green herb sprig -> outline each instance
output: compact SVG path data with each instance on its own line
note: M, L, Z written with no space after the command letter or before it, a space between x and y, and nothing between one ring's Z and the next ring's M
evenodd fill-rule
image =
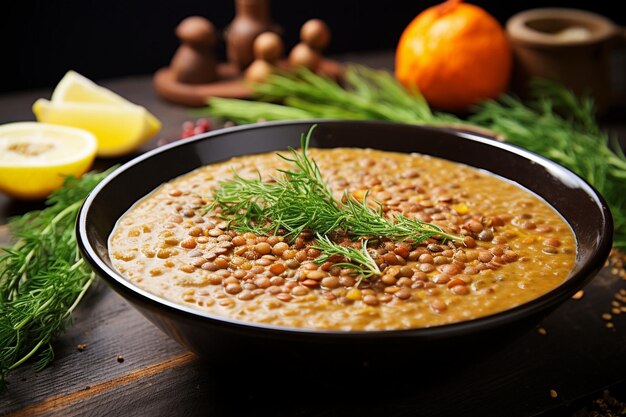
M253 85L257 101L217 98L209 98L209 106L200 112L217 117L225 117L239 123L251 123L263 120L308 119L313 118L366 119L390 120L411 123L446 124L460 122L457 117L443 113L433 112L418 91L410 94L386 71L373 69L360 65L352 64L346 66L345 77L343 85L329 78L318 75L303 67L291 73L281 72L271 75L266 82Z
M361 249L340 245L333 241L327 236L316 234L316 244L311 247L321 251L321 255L314 261L320 265L328 261L332 258L338 255L346 259L348 261L336 263L332 266L343 268L348 268L353 270L358 274L359 278L357 285L358 286L362 280L374 276L381 275L381 271L373 258L367 250L368 240L361 240Z
M243 178L235 172L234 179L220 182L213 194L213 201L208 208L208 212L219 206L232 229L244 232L248 231L263 235L276 234L283 228L287 238L294 239L306 230L318 235L318 248L324 252L322 259L340 254L350 261L351 267L367 277L381 272L366 251L367 239L384 237L396 241L411 241L414 245L434 236L442 241L462 239L446 232L439 226L399 215L391 219L385 217L381 208L376 210L367 206L365 198L359 202L345 193L342 202L335 197L323 178L318 165L308 154L309 145L314 126L301 139L301 152L290 147L288 155L276 155L293 165L293 169L279 169L276 177L265 183L261 177L249 179ZM341 234L362 241L363 252L335 244L326 236L331 233Z
M323 235L342 227L344 219L340 205L322 178L319 168L315 162L308 157L308 146L312 129L307 136L302 136L300 153L290 148L290 156L278 154L276 155L295 166L293 170L278 170L279 175L270 182L264 182L262 178L244 179L235 172L233 180L222 181L213 196L214 201L208 210L219 205L228 218L230 225L236 230L253 232L259 234L275 234L282 228L287 230L286 236L294 238L306 229Z
M13 236L17 239L13 246L4 249L0 256L0 391L4 390L7 374L33 357L37 358L35 369L42 369L52 361L54 354L51 342L53 338L64 330L69 323L73 312L94 279L94 275L78 253L74 227L78 212L86 196L110 171L99 173L88 173L79 179L72 177L66 178L63 187L51 194L44 210L30 212L9 222Z
M414 244L418 244L432 237L437 236L443 240L448 240L457 241L462 239L459 237L445 232L439 227L431 223L425 222L415 219L408 218L401 214L394 216L393 221L383 216L382 209L376 210L368 206L365 199L367 196L362 201L358 201L346 195L344 199L346 202L343 207L345 211L346 223L346 232L358 236L385 237L394 241L410 241Z

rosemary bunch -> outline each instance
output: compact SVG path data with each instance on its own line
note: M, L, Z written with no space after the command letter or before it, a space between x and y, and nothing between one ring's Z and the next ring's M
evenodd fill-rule
M394 217L393 222L382 215L382 208L376 210L368 206L365 201L358 201L346 195L344 199L346 202L343 207L345 219L345 228L347 233L357 236L372 237L385 237L394 241L409 241L418 244L434 236L439 236L445 240L462 240L459 237L446 233L440 228L433 224L415 219L410 219L400 214Z
M243 178L236 173L233 180L220 182L219 187L213 194L214 201L208 210L219 205L228 216L229 224L236 230L253 232L259 234L275 233L281 228L287 230L287 236L295 239L303 230L308 229L316 233L326 234L342 226L343 218L339 204L322 178L320 170L315 161L309 158L307 150L313 128L301 140L301 154L290 148L290 156L276 155L294 165L294 170L277 170L281 175L274 178L272 182L264 182L262 178L248 179Z
M311 247L321 251L320 257L316 258L315 262L320 265L326 262L337 255L341 256L348 261L333 264L336 267L353 269L359 276L358 284L362 279L380 275L381 271L373 258L369 253L367 249L368 240L361 241L362 249L357 249L350 247L340 245L332 241L328 236L324 236L317 234L316 239L317 243Z
M225 117L239 123L251 123L260 120L274 120L320 118L390 120L399 122L436 124L453 123L459 121L455 116L433 112L423 97L416 90L411 95L397 82L389 72L349 63L346 67L343 83L316 74L305 68L301 68L291 73L281 72L270 76L265 82L254 85L255 97L258 101L248 101L233 99L209 98L208 107L200 112L217 117ZM276 104L279 100L283 104Z
M599 128L596 122L593 100L584 97L580 98L570 91L561 86L547 80L536 80L532 86L533 98L526 103L512 96L506 96L497 101L484 102L469 121L492 130L504 136L506 141L546 157L568 168L585 179L598 190L608 203L614 219L614 247L626 251L626 158L619 144Z
M78 254L74 227L78 211L89 192L107 175L109 171L101 173L89 173L80 178L66 177L63 187L51 194L45 209L31 212L11 220L10 225L13 236L17 239L14 245L4 249L4 253L0 254L0 390L4 389L7 373L36 356L35 369L42 369L55 357L51 343L54 336L63 331L76 307L94 279L93 273Z

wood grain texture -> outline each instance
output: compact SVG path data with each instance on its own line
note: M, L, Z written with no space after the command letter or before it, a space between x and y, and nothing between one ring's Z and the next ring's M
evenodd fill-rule
M92 397L96 397L108 391L122 389L126 386L140 380L144 380L154 375L189 362L194 359L194 355L190 353L185 353L180 355L130 372L111 379L88 386L81 390L71 392L66 394L54 395L38 403L32 404L20 409L13 413L8 414L8 416L15 417L22 417L46 413L67 412L67 409L74 408L78 403L83 401Z

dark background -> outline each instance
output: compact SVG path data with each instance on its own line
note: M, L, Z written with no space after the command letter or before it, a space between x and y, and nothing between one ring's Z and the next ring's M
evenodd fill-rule
M178 44L173 28L184 18L193 14L208 17L221 31L234 17L234 1L220 0L209 1L187 0L153 1L137 0L69 0L43 1L27 0L4 2L0 30L0 45L2 52L0 63L0 92L54 86L68 69L73 69L94 80L126 75L149 74L168 64ZM333 38L326 53L333 54L356 51L394 49L404 27L422 10L441 1L414 0L410 1L318 0L314 2L291 0L275 0L270 3L273 19L283 27L285 44L288 51L297 41L299 28L307 19L316 17L325 20L332 30ZM621 25L626 24L625 14L617 10L622 2L602 1L536 1L477 0L470 2L484 8L503 24L515 13L535 7L575 7L605 15ZM223 45L219 52L224 57Z

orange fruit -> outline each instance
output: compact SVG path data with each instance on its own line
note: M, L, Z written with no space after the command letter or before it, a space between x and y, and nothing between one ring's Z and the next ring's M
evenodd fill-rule
M57 85L52 94L51 100L39 99L33 104L33 112L39 122L82 128L94 134L98 142L97 156L105 158L124 156L136 150L156 134L161 128L161 122L144 107L131 102L108 89L99 85L70 69Z
M395 60L395 77L408 89L417 88L432 107L442 110L454 112L466 112L475 104L485 99L496 98L507 90L512 72L512 55L510 43L502 26L494 17L480 7L457 0L450 0L429 8L418 14L404 30L397 45Z

